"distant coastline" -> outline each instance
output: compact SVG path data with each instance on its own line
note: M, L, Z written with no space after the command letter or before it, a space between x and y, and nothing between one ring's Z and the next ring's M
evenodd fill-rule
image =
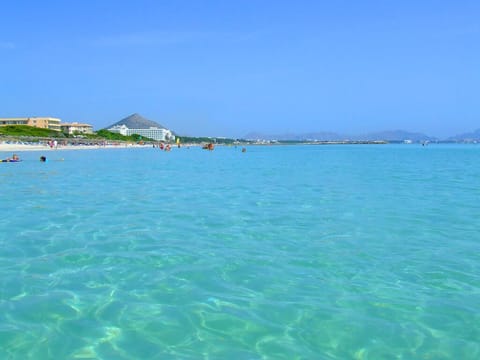
M473 142L480 142L480 129L471 132L460 134L454 136L450 136L442 139L422 133L402 130L391 130L367 133L360 135L349 135L332 132L318 132L296 133L272 134L268 134L256 132L252 132L244 136L245 139L253 140L274 141L291 141L314 142L331 141L340 142L344 141L348 143L356 141L384 141L392 143L408 142L415 143L423 143L428 142L432 143Z
M34 151L80 150L109 149L142 148L148 148L153 147L153 143L145 143L141 144L135 143L108 143L102 144L98 143L86 144L76 144L72 143L60 144L55 147L51 147L47 144L41 143L14 141L12 142L0 141L0 152L11 152ZM306 142L293 141L275 142L269 142L259 141L257 142L243 142L235 145L229 144L215 144L218 146L244 146L246 145L255 146L270 145L268 146L289 145L332 145L375 144L389 144L385 141L328 141ZM201 146L201 144L193 143L188 143L186 144L182 144L181 147Z
M48 144L27 142L8 142L0 140L0 153L25 152L45 152L69 150L87 150L110 149L137 149L152 148L154 144L150 143L109 143L101 144L97 143L87 144L76 144L72 143L62 144L52 148ZM401 141L268 141L264 140L262 141L252 141L235 144L227 144L217 143L216 146L283 146L306 145L316 146L339 145L382 145L391 144L420 145L419 143L412 143ZM469 142L437 141L432 144L444 144L467 143ZM200 143L185 143L180 147L190 147L203 146ZM421 145L427 145L432 143L426 142Z

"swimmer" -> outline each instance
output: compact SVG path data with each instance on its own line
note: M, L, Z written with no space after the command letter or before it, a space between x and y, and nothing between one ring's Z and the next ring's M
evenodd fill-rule
M47 160L45 156L41 156L40 158L40 162L46 162Z
M21 161L19 157L17 156L19 155L13 154L11 159L10 157L2 160L0 160L0 162L19 162Z

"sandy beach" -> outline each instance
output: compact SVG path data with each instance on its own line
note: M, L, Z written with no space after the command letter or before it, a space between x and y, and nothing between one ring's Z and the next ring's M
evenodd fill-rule
M33 151L46 151L69 150L84 150L107 149L136 148L140 148L151 147L151 145L126 144L122 144L92 145L60 145L56 147L51 148L50 146L41 144L30 144L12 143L0 142L0 153L5 152L5 153Z

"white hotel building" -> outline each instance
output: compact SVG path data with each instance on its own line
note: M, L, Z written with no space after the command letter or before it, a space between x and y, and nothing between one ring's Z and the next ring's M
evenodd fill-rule
M159 141L171 141L175 140L175 137L170 130L163 128L154 127L138 129L131 129L124 125L116 125L109 128L108 131L121 134L122 135L127 136L135 134L148 138Z

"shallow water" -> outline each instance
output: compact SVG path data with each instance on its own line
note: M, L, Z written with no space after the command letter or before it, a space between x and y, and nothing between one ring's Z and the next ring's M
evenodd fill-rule
M213 153L196 148L174 148L169 154L153 148L46 152L48 163L38 162L39 153L21 153L24 162L0 165L0 359L198 359L480 359L480 186L480 145L427 145L250 146L244 154L236 147L217 147Z

